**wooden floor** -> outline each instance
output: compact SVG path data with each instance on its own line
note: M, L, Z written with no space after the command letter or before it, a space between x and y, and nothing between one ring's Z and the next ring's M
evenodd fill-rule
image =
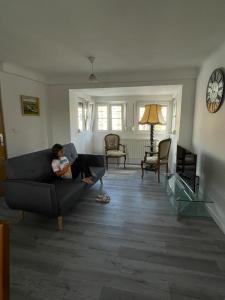
M112 169L105 177L103 189L111 195L111 201L107 206L94 202L100 190L100 183L96 184L83 198L65 220L65 228L63 232L56 231L56 221L38 215L26 214L24 222L18 222L16 218L16 212L8 209L1 202L0 217L11 221L11 300L145 300L185 300L198 299L207 300L211 299L220 300L225 300L225 237L211 220L183 220L178 222L164 192L163 185L158 183L155 174L149 173L141 181L140 170L130 168L126 170Z

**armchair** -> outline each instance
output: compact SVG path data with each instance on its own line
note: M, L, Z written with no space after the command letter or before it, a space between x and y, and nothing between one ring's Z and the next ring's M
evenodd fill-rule
M161 165L166 165L166 171L168 174L168 160L171 143L171 139L169 138L170 139L166 139L159 142L158 147L158 151L156 152L150 152L146 151L145 154L144 160L141 161L142 177L143 179L144 175L144 169L145 165L151 165L154 169L156 174L157 171L158 173L158 182L160 182L160 169Z
M120 144L120 139L119 135L113 134L107 134L104 139L105 143L105 147L106 163L106 167L108 170L108 159L111 158L115 158L120 159L118 158L124 157L124 167L125 169L126 158L126 154L125 145Z

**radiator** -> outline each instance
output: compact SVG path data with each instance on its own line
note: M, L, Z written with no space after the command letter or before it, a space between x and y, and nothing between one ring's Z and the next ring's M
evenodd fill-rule
M147 144L148 146L149 144L149 140L141 139L122 139L121 142L123 144L126 146L127 160L128 163L135 164L140 164L141 160L143 160L145 153Z

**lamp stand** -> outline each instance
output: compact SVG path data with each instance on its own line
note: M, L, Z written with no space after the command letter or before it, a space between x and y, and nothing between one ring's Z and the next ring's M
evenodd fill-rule
M150 152L154 152L154 124L150 124ZM144 168L148 171L155 171L155 168L151 165L149 165ZM153 156L153 153L150 153L150 156Z
M150 152L153 152L154 150L154 124L150 124ZM152 153L151 156L153 155Z

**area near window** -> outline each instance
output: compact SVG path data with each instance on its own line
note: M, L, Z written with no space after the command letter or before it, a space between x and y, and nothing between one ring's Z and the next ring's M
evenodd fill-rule
M123 127L123 105L121 104L98 104L97 107L97 130L102 131L112 130L113 131L122 131Z

